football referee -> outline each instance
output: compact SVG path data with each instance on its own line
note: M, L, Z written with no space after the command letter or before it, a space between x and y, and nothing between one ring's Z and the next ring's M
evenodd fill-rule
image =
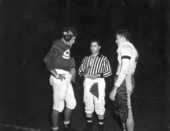
M90 44L91 54L90 56L86 56L83 60L79 68L79 70L78 72L80 76L84 77L84 84L83 82L84 88L84 101L85 105L86 121L86 131L92 131L92 122L93 112L95 111L98 117L99 131L103 131L104 120L105 108L105 88L106 86L105 79L103 79L112 75L112 72L110 64L108 58L100 53L101 45L100 41L98 40L92 40Z

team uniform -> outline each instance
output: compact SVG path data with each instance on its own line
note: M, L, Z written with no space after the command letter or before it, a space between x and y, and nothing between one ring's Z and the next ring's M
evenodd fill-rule
M134 46L129 42L125 42L119 46L117 50L118 58L118 66L116 74L115 86L118 87L117 92L115 97L116 101L116 107L122 121L125 122L126 122L128 118L133 117L132 114L131 103L131 99L130 97L134 89L134 75L137 63L138 55L138 53Z
M76 105L76 100L74 95L73 88L71 82L71 77L70 70L73 68L75 68L75 62L73 58L71 57L70 56L70 46L66 45L63 41L59 40L57 40L53 42L53 43L50 50L44 59L44 61L46 65L49 70L57 70L55 71L59 74L65 74L65 78L67 78L62 80L57 78L51 74L50 79L50 84L53 88L53 109L57 110L58 112L62 112L64 108L64 102L66 102L66 106L70 109L74 109Z
M81 64L78 72L81 77L83 73L84 74L95 75L100 74L101 77L99 78L93 79L89 78L85 78L83 85L84 85L84 96L85 110L86 114L91 114L95 111L98 115L104 115L105 111L105 85L106 87L105 79L103 78L109 77L112 73L109 61L104 55L100 54L95 58L90 57L92 56L86 56L83 60ZM96 95L92 93L91 89L96 83L97 87L98 94L96 97Z

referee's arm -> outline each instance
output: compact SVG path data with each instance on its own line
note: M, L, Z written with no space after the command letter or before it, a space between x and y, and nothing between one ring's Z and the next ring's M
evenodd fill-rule
M82 62L79 68L78 73L81 77L83 77L85 73L85 71L86 65L85 67L86 63L85 65L86 61L86 57L85 57Z
M104 78L107 77L111 76L112 74L112 72L110 64L108 59L105 59L104 63L104 67L103 74L102 74Z

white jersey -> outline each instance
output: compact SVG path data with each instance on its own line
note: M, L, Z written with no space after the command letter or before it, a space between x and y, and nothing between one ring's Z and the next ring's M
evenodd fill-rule
M138 53L136 49L133 45L133 44L129 42L125 42L119 46L117 50L118 56L118 66L116 74L118 77L118 78L115 83L115 86L119 87L128 75L133 75L135 71L137 63L138 55Z

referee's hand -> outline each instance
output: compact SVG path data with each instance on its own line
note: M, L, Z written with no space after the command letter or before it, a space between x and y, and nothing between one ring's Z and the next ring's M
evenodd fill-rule
M93 79L97 79L98 77L98 75L91 75L90 78Z
M98 75L93 75L85 74L84 77L86 78L97 79L98 77Z
M85 74L84 77L86 78L90 78L90 75L89 74Z

